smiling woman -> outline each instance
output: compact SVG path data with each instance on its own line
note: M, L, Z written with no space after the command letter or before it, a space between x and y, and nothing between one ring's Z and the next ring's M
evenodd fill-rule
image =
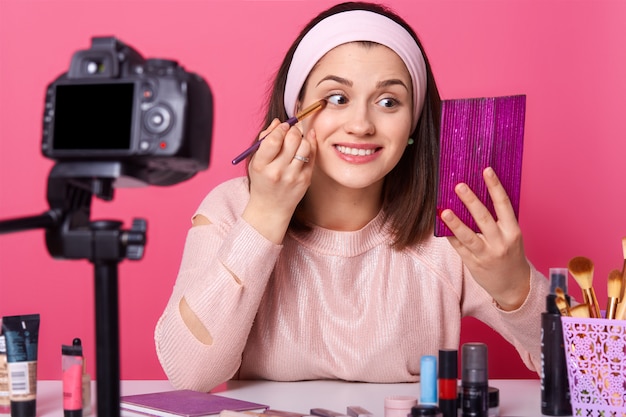
M540 312L544 309L547 281L526 260L520 229L506 194L493 170L486 169L483 176L499 216L497 222L469 188L461 184L457 192L485 233L475 234L448 209L441 215L455 235L449 239L433 237L440 98L430 66L414 30L393 11L371 3L352 2L335 5L311 19L289 49L276 76L258 149L247 160L248 176L227 181L212 190L196 209L176 283L155 332L157 354L168 377L175 386L206 391L231 378L284 380L335 379L375 382L403 382L419 380L420 357L459 346L461 318L471 315L495 329L517 349L529 369L539 370ZM283 121L322 98L326 107L293 126Z

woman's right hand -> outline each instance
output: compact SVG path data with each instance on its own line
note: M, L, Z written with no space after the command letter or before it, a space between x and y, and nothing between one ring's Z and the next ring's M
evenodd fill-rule
M293 214L298 204L304 196L310 184L315 161L316 147L315 133L312 129L308 131L305 138L298 126L291 127L286 123L275 119L265 131L261 132L260 138L267 135L252 158L249 165L250 187L250 199L241 217L269 240L277 244L281 244ZM308 158L308 163L293 157L297 155Z

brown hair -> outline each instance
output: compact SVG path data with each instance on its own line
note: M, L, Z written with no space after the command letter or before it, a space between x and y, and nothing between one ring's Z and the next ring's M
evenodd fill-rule
M393 247L401 249L424 240L433 231L436 209L437 171L439 150L440 98L428 59L416 34L407 22L385 6L376 3L360 2L345 2L334 6L322 12L314 18L304 27L287 52L283 61L277 72L272 86L268 94L267 111L263 124L265 128L276 118L284 121L288 117L284 108L283 100L287 75L294 53L303 37L318 23L327 17L342 12L352 10L366 10L381 14L400 24L415 40L424 56L427 71L427 89L423 109L416 128L411 136L414 140L414 144L407 147L398 163L385 178L383 193L383 209L386 223L394 233ZM289 227L302 230L308 227L294 214ZM306 89L304 85L300 94Z

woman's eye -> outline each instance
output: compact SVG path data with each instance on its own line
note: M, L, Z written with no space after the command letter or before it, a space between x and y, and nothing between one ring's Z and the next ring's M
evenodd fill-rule
M347 101L346 97L341 94L333 94L326 97L326 100L332 104L339 105L345 104L348 102Z
M381 106L388 108L391 108L397 105L398 104L397 100L390 98L387 98L380 100L379 103Z

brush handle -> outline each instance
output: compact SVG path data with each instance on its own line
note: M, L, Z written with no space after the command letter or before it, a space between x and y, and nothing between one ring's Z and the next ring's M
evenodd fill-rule
M609 297L608 299L606 311L606 319L614 319L616 318L616 314L618 303L618 299L615 297Z
M622 301L622 302L618 304L616 311L615 318L617 320L626 320L626 302Z
M626 295L626 259L624 259L624 266L622 266L622 290L620 291L619 302L622 303L624 302L624 298Z
M586 303L589 307L590 318L602 318L599 307L597 299L593 288L583 289L583 296Z
M259 148L261 143L269 134L268 133L232 160L231 163L234 165L238 164ZM294 116L284 121L291 126L295 125L298 121L298 116Z

